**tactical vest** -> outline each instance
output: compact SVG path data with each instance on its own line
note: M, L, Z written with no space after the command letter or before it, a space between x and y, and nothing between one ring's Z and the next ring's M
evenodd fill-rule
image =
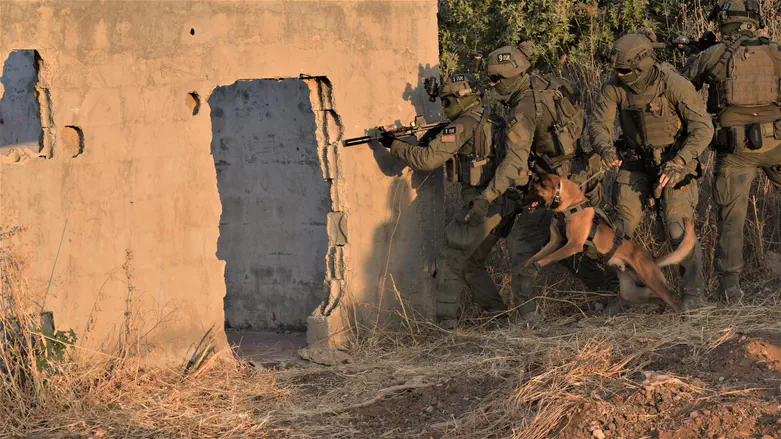
M660 155L663 150L675 143L682 126L679 116L667 94L667 71L673 66L657 64L659 78L643 92L638 94L624 87L626 98L621 104L619 110L622 130L627 141L633 150Z
M566 79L553 76L544 77L537 75L531 75L530 88L525 94L532 94L535 108L536 130L534 140L534 154L538 156L547 156L552 159L559 158L570 158L575 155L578 150L578 143L584 127L584 107L577 97L573 86ZM546 111L553 123L546 123Z
M489 108L481 110L469 110L460 117L467 117L471 123L466 124L465 129L471 129L473 134L467 142L463 145L454 158L448 161L446 168L449 180L454 183L460 183L477 187L484 187L490 182L494 175L498 165L505 157L504 146L505 125L503 119L495 114Z
M781 102L781 53L777 44L767 39L759 38L741 37L727 43L725 52L715 65L706 74L706 81L711 85L708 97L708 112L719 115L719 121L723 127L756 123L766 123L775 121L781 116L778 107Z

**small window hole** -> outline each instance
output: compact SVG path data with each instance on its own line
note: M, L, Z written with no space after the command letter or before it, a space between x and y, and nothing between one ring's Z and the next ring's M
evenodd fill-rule
M63 151L64 155L67 155L71 157L76 157L80 155L84 152L84 139L83 132L79 127L73 126L67 126L61 131L60 138L60 145Z
M195 31L194 28L191 28L189 33L191 34L189 35L195 35Z

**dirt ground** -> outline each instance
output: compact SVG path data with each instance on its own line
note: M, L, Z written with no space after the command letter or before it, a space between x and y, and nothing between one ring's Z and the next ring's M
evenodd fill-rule
M351 364L306 370L280 370L277 383L290 389L289 402L299 409L272 422L284 437L425 438L649 438L670 439L697 438L781 438L781 323L778 319L781 307L708 309L686 319L672 315L636 314L613 319L589 318L533 330L516 328L484 329L460 329L450 333L422 332L375 346L363 346Z
M578 313L566 317L551 315L536 329L469 322L454 331L445 331L420 321L408 321L401 329L374 328L370 335L357 337L347 351L349 362L328 366L301 361L259 362L241 358L228 351L216 355L201 369L183 374L181 370L157 371L124 368L108 377L105 371L74 381L70 375L52 378L57 397L41 401L12 423L0 418L0 437L51 438L418 438L498 438L531 439L558 438L632 438L639 439L728 438L781 439L781 304L776 293L750 304L733 307L712 306L687 316L643 308L616 318L593 317Z

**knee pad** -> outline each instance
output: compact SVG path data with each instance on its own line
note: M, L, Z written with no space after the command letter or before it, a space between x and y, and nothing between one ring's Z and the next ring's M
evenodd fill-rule
M674 245L678 245L682 241L685 231L685 229L682 221L674 221L669 224L668 229L669 234L670 238Z

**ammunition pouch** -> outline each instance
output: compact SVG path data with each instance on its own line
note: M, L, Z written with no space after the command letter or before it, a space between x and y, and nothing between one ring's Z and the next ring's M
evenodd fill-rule
M489 159L485 157L480 158L472 156L462 156L462 163L461 167L462 175L462 182L471 186L480 187L490 182L493 172L490 172Z
M494 173L493 164L493 160L487 157L477 157L471 155L458 155L445 163L447 180L453 183L462 183L470 186L481 187L487 185L490 181Z
M716 152L729 154L736 153L743 153L766 152L776 148L779 144L778 140L781 140L781 120L773 122L765 123L757 123L746 125L742 125L718 129L714 137L713 148Z
M461 161L459 156L457 156L448 160L445 165L446 175L447 180L452 183L459 183L461 175Z

